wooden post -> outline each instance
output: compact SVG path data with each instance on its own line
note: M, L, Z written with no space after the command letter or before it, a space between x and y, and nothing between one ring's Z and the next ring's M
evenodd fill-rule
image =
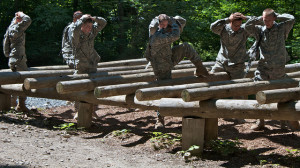
M79 104L78 117L77 124L78 122L78 127L80 127L89 128L91 126L92 120L92 114L94 110L94 105L89 103L81 102Z
M0 93L0 110L3 111L1 110L6 110L6 111L10 110L11 106L11 95L4 94Z
M192 145L196 145L199 146L199 150L194 151L192 154L201 154L203 151L204 139L205 123L205 119L192 117L183 117L182 120L182 150L188 150Z
M216 140L218 137L218 118L205 118L205 133L204 137L205 143L209 142L211 140Z

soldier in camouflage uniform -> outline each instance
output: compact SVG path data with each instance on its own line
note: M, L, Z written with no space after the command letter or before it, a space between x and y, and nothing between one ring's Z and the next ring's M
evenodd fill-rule
M183 30L186 23L186 20L180 16L170 17L165 14L160 14L159 16L154 18L151 22L149 26L149 32L150 36L149 40L149 44L145 53L145 56L148 61L150 61L153 68L154 73L158 80L171 79L171 72L175 65L177 64L185 57L191 60L192 63L196 66L196 70L195 75L200 76L207 76L208 73L196 51L187 43L171 47L172 43L180 38L180 34ZM158 113L158 119L156 123L155 128L164 127L164 118Z
M222 19L218 20L211 24L210 28L215 34L220 35L220 40L221 46L218 55L216 59L216 64L212 68L211 72L213 73L223 71L227 72L231 79L237 79L244 78L245 74L244 71L245 67L245 63L249 58L246 47L246 42L249 37L252 33L245 30L245 24L242 24L242 21L250 18L249 16L245 16L238 12L231 14L229 18ZM236 99L245 99L245 96L233 97ZM240 118L237 123L243 123L246 121Z
M265 9L262 16L258 17L254 17L247 21L244 29L255 32L256 39L259 39L259 47L260 57L257 69L255 72L255 81L266 80L280 79L285 77L285 65L289 58L287 52L285 48L285 41L287 38L289 33L293 26L295 19L292 15L288 14L284 14L280 15L275 13L273 9ZM259 119L256 124L251 127L251 129L256 130L261 130L265 125L263 119ZM299 129L299 125L298 121L290 121L289 124L292 129ZM281 20L280 24L275 22L276 19ZM265 26L259 26L263 22Z
M27 60L25 52L25 30L30 26L31 22L31 18L27 15L20 11L16 13L16 14L7 30L5 36L4 34L3 47L4 55L9 58L9 60L8 65L13 72L20 71L26 71L28 70L27 63L26 65ZM19 100L16 109L18 111L28 112L29 111L25 105L25 103L26 97L20 96L19 95ZM13 105L16 101L14 96L12 97L14 102Z
M83 15L81 11L75 11L73 15L73 22L66 26L63 32L62 44L62 48L61 52L64 60L70 68L74 69L74 65L75 61L73 53L72 43L71 39L72 37L72 33L75 27L75 22L83 16L81 15Z
M73 52L75 56L75 65L76 73L80 74L85 73L95 73L97 70L97 65L100 60L100 57L97 52L94 48L94 40L100 31L105 27L107 23L105 19L101 17L93 17L89 15L85 14L75 23L75 27L73 31L72 38Z
M97 65L100 60L100 57L97 52L94 48L94 40L100 31L105 27L107 22L104 18L100 17L93 17L89 15L85 14L79 19L75 23L73 31L71 33L71 38L74 56L75 58L75 74L90 73L95 73L97 70ZM79 108L79 103L75 102L75 108ZM97 114L93 110L93 116L97 118ZM77 113L74 118L76 119L78 115ZM97 106L98 105L95 105L95 110Z

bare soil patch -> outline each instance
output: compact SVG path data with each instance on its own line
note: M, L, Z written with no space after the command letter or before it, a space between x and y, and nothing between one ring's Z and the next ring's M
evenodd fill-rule
M3 112L0 113L0 167L262 167L300 167L300 156L297 150L290 152L286 150L299 149L300 149L300 131L292 131L280 128L280 122L267 120L265 129L261 131L253 131L248 128L256 121L247 119L245 124L237 124L235 120L229 119L219 119L219 139L237 140L242 143L241 147L245 149L228 156L224 156L208 149L205 150L202 157L192 157L189 161L185 161L177 152L181 150L180 142L175 143L159 150L155 150L151 141L154 132L167 133L171 135L181 135L181 118L171 117L166 117L166 128L161 130L154 130L156 115L155 111L141 111L134 109L129 110L124 108L100 105L97 111L99 118L93 120L93 124L90 129L79 131L70 131L55 129L52 127L67 123L77 123L73 118L74 114L74 110L73 106L58 107L44 110L40 109L36 112L29 115ZM126 129L131 131L123 135L115 136L113 131Z

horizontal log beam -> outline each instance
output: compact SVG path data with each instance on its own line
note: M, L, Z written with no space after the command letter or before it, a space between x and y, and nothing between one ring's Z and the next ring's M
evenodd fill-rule
M285 79L273 80L268 81L246 82L248 83L232 84L219 86L215 86L207 88L207 87L202 88L186 89L182 91L182 99L187 102L194 101L199 101L211 99L216 98L224 98L236 96L247 95L256 94L258 91L275 89L286 88L294 87L298 86L300 79L300 78L289 78Z
M179 85L167 86L155 87L138 89L136 92L136 96L139 101L154 100L160 99L163 98L177 98L181 97L181 92L186 89L209 87L222 85L235 84L240 83L253 82L253 79L249 78L245 78L243 79L239 79L222 81L208 82ZM291 73L287 73L287 76L293 78L300 77L300 72L293 72Z
M24 81L24 85L25 89L29 90L32 89L37 89L55 87L57 83L61 81L76 80L83 79L96 78L110 76L125 75L142 73L151 72L154 70L152 68L144 69L129 70L123 71L112 71L116 69L110 68L104 68L102 72L99 68L97 72L98 73L84 74L71 75L61 76L50 77L30 78L26 78ZM175 69L193 68L195 66L192 64L181 64L183 65L179 65L175 66ZM111 72L107 71L111 69ZM116 67L119 68L121 67ZM6 83L9 84L11 83Z
M58 82L56 86L57 90L58 93L63 94L75 92L89 91L94 90L95 87L100 86L111 85L124 83L143 82L154 81L156 78L153 72L147 72L149 73L144 73L129 75L125 75L106 77L90 79L67 81ZM176 70L172 71L172 75L175 79L176 78L187 76L190 76L194 74L194 68L190 68L192 69L188 69Z
M216 74L207 78L203 77L199 77L191 76L166 80L147 82L142 82L127 84L123 84L104 86L96 87L94 92L95 96L99 98L103 97L107 97L115 95L126 95L133 94L139 89L144 88L148 88L161 86L176 85L183 84L187 84L212 81L228 80L229 76L224 72L219 72L221 73L216 73Z
M191 116L207 118L229 118L252 119L261 119L284 120L292 120L290 121L300 120L300 103L296 102L280 103L264 104L260 104L255 100L239 100L225 99L213 100L201 101L199 106L196 102L184 102L179 99L174 99L166 98L166 101L163 97L159 107L159 111L162 116L169 116L180 117Z
M28 71L10 72L0 72L0 85L7 84L19 83L23 83L26 78L31 78L46 77L61 76L66 75L70 75L74 73L74 70L68 69L70 70L57 70L53 71L53 70L33 71Z
M271 90L259 91L256 95L256 100L259 102L257 103L264 104L275 103L286 102L291 101L300 100L300 88L298 87L296 88L290 88Z

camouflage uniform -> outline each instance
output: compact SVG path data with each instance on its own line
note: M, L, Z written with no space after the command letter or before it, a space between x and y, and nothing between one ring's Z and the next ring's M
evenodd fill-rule
M187 43L183 43L183 44L171 47L172 43L180 38L180 34L184 27L186 22L185 19L179 16L175 16L172 24L170 25L172 26L165 29L158 29L158 23L159 25L158 17L154 18L151 22L149 26L149 33L150 35L149 44L145 53L145 56L148 61L150 61L154 72L157 77L157 80L170 79L171 77L171 71L174 67L176 65L185 57L191 60L191 61L197 68L203 70L201 71L206 71L202 64L202 62L196 51Z
M295 21L294 16L287 14L284 14L277 16L277 19L283 21L277 24L276 21L271 29L267 29L266 26L260 26L261 22L261 17L254 17L249 20L246 24L246 30L253 31L256 38L260 40L259 49L260 53L260 57L257 69L255 72L255 80L264 80L279 79L285 77L285 65L289 58L287 52L285 48L285 41L287 38L289 33L292 28Z
M254 31L257 39L260 39L259 44L260 59L259 60L257 69L255 72L255 81L268 80L280 79L285 77L285 65L289 58L287 52L285 48L285 41L287 38L289 33L292 28L295 21L294 15L287 14L277 15L277 19L283 21L279 23L275 22L271 29L267 29L266 26L260 26L262 21L261 17L254 17L249 20L246 24L246 30ZM256 124L250 128L254 130L261 130L264 126L264 119L259 119ZM288 123L292 129L300 127L298 121L290 121L286 123ZM286 121L281 121L282 127L285 125Z
M251 34L251 31L246 31L245 28L245 24L242 24L239 30L237 31L233 31L229 23L229 18L224 18L226 19L221 19L216 21L212 23L210 29L216 34L220 35L220 40L221 46L218 55L216 59L216 63L212 68L211 72L225 71L226 72L230 75L231 79L237 79L242 78L244 77L245 61L248 60L248 56L246 46L246 42L248 38ZM251 17L247 17L248 19Z
M63 58L67 64L70 68L74 68L74 64L75 62L73 52L72 43L71 38L72 40L72 33L75 27L75 23L73 22L66 26L63 32L62 45L62 50L61 50Z
M22 17L22 21L18 23L15 23L16 17L14 17L4 36L3 45L3 50L6 57L9 57L9 61L8 65L11 69L13 71L25 71L28 69L27 64L26 65L27 60L25 52L25 30L30 26L31 22L31 20L29 16L24 14Z
M81 30L81 26L82 26L87 17L83 16L75 23L75 27L73 31L72 38L73 51L75 56L75 68L77 71L77 73L95 73L97 70L97 65L100 60L100 57L97 52L94 48L94 40L99 32L105 27L106 23L107 23L105 19L101 17L96 17L95 22L93 25L92 30L89 35L85 35Z
M187 43L183 43L183 44L171 47L172 43L180 38L180 34L184 27L186 23L185 19L179 16L175 16L175 17L168 21L169 26L165 29L158 29L159 23L158 17L154 18L151 22L149 26L149 37L150 35L149 43L146 50L145 55L146 59L151 62L152 67L155 74L158 80L171 79L171 72L175 65L176 65L185 57L191 60L191 62L197 67L196 73L203 75L208 75L208 73L196 51L192 47L192 46ZM157 110L157 115L158 117L155 126L156 129L160 127L164 127L164 119Z
M22 17L22 21L18 23L14 22L16 21L16 17L14 17L4 36L3 45L4 56L9 57L9 60L8 65L12 71L26 71L28 70L26 54L25 53L25 30L29 27L31 23L31 19L28 15L24 14L19 17ZM17 108L18 112L20 107L22 111L28 111L28 110L25 105L26 97L23 96L19 96L19 102ZM12 98L12 105L15 106L17 97L13 95Z

